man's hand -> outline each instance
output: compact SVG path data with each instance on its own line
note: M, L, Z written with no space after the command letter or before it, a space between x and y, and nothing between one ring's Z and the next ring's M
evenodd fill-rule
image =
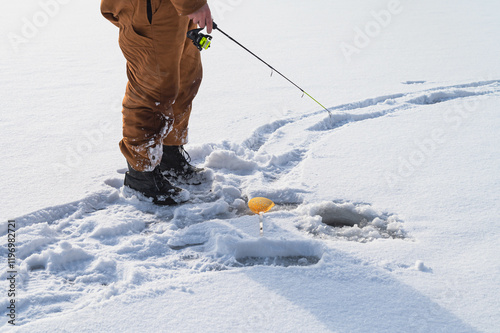
M207 31L209 34L212 32L213 26L213 22L210 9L209 8L208 4L205 4L205 5L195 12L187 16L191 19L191 20L201 28L203 28L207 27Z

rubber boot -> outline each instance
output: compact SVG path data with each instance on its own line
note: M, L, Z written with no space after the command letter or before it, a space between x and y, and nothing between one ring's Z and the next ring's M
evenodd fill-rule
M184 150L183 146L169 146L163 145L163 156L160 164L160 168L164 176L173 181L191 185L199 185L207 180L205 169L196 167L190 164L190 155Z
M189 200L189 192L174 186L162 175L159 165L152 172L140 172L135 170L128 164L129 171L125 175L124 185L140 193L149 198L152 198L154 203L160 205L175 205Z

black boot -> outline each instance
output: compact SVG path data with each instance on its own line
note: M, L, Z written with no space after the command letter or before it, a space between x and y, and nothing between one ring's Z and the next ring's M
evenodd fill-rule
M158 165L152 172L140 172L133 169L129 164L129 170L125 175L124 185L139 192L145 196L153 199L153 203L160 205L175 205L187 201L189 198L189 192L174 186L163 176Z
M163 175L171 180L191 185L198 185L207 180L205 172L203 168L197 168L190 164L190 155L184 150L183 146L169 146L163 145L163 154L160 166Z

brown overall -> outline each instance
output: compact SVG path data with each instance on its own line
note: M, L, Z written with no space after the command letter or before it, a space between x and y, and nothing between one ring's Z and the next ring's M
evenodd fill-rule
M123 138L120 143L120 149L132 167L138 171L151 171L160 163L162 155L162 145L182 145L187 143L188 125L192 102L202 81L202 68L199 50L186 37L187 30L197 28L186 15L193 13L206 4L206 0L101 0L101 11L104 16L119 28L119 45L127 61L127 70L128 82L123 103Z

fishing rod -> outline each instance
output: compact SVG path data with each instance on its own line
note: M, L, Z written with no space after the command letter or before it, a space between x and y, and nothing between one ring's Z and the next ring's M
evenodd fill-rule
M265 61L236 40L232 37L219 28L217 24L213 21L213 28L217 30L239 46L269 67L272 71L277 73L301 91L305 95L306 95L328 112L328 113L331 118L331 112L324 106L303 89L291 80ZM199 29L194 29L187 32L187 37L191 39L196 47L201 51L209 48L211 44L212 36L201 33L204 28L197 28Z

